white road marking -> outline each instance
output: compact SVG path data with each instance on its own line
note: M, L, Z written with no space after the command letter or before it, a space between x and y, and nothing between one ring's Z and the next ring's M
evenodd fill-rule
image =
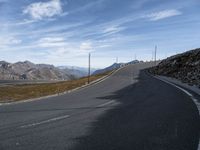
M186 90L170 82L157 77L156 76L157 79L162 80L162 81L171 85L179 89L192 98L192 100L196 101L194 100L196 100L192 94Z
M116 101L112 100L111 101L98 105L98 107L102 107L113 103Z
M63 116L57 117L46 120L40 122L36 122L34 123L21 126L19 127L22 128L26 128L35 126L48 123L53 122L64 119L71 117L69 115L65 115Z
M198 101L191 93L184 89L170 82L165 80L158 77L154 77L160 80L173 86L179 89L189 96L194 102L196 104L199 111L199 115L200 113L200 103ZM199 140L198 150L200 150L200 142Z
M70 115L63 115L65 116L61 116L53 118L39 122L37 122L25 125L19 127L22 128L27 128L40 125L48 123L53 122L60 120L65 119L70 117ZM110 101L99 105L96 107L101 107L111 104L115 102L116 101L112 100Z
M37 122L25 125L19 127L22 128L27 128L40 125L48 123L53 122L60 120L65 119L70 117L70 115L63 115L65 116L61 116L53 118L39 122ZM99 105L96 107L101 107L111 104L115 102L116 101L112 100L110 101Z
M170 82L165 80L158 77L154 77L160 80L173 86L179 89L189 96L194 102L196 105L199 111L199 115L200 113L200 103L199 102L191 93L184 89Z

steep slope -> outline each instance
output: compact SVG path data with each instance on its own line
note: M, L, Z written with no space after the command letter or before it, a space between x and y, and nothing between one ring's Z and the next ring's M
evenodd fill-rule
M151 72L156 74L161 75L172 77L180 80L191 85L195 85L199 87L200 89L200 48L198 49L190 50L190 51L180 54L170 57L164 60L156 67L151 69Z

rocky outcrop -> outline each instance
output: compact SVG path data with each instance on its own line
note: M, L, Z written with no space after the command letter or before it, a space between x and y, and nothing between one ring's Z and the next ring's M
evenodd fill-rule
M180 80L185 83L187 83L190 85L194 85L200 88L200 49L196 49L180 54L170 57L162 61L161 62L157 67L150 69L151 72L155 74L167 76L175 78Z

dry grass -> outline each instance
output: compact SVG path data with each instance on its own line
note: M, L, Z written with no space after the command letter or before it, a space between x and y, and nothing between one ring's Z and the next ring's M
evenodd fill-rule
M34 98L56 94L64 92L84 85L87 84L87 77L79 79L70 81L66 81L55 83L50 83L36 84L16 85L10 86L0 87L0 102L3 103L9 102L22 100ZM90 77L90 81L93 81L98 79L104 76L111 74L111 72L107 72L107 73L96 75Z

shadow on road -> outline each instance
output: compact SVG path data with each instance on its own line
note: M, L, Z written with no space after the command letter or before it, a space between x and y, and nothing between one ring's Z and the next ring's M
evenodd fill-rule
M197 150L199 139L199 129L200 125L199 120L199 116L197 108L190 98L180 91L149 76L142 72L139 78L139 82L104 97L98 97L98 99L106 99L119 101L121 104L109 110L90 126L90 132L85 136L74 139L77 143L73 149L76 150L148 150Z

